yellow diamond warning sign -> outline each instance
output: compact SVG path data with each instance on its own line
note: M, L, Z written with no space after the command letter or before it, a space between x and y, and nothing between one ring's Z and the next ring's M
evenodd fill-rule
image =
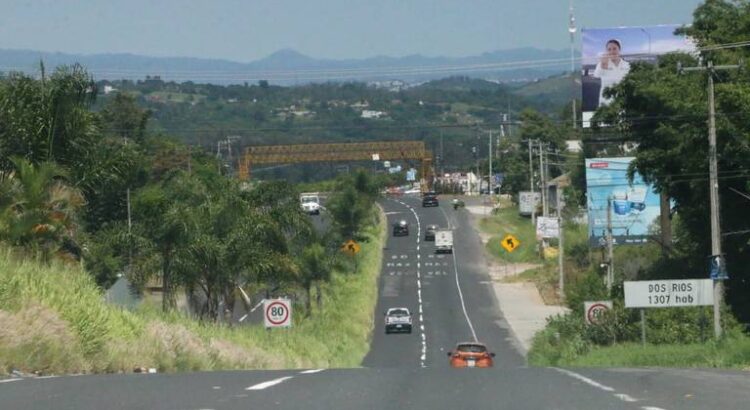
M508 252L512 252L520 245L520 241L512 235L508 234L503 238L501 242L501 246Z
M353 240L350 240L343 244L341 248L342 251L349 254L353 255L359 253L361 249L360 245Z

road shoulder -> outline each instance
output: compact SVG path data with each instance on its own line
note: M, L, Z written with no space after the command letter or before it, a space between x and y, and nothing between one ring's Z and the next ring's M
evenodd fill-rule
M547 319L553 316L566 313L568 309L564 306L546 305L535 284L530 282L519 282L507 283L501 281L508 277L518 275L526 270L535 268L540 265L524 263L500 263L484 251L483 255L492 281L492 288L495 294L500 312L505 319L516 342L515 344L520 352L526 356L531 346L535 334L546 326ZM470 217L471 226L480 237L484 246L491 236L479 229L479 223L482 217L487 216L483 207L467 207Z

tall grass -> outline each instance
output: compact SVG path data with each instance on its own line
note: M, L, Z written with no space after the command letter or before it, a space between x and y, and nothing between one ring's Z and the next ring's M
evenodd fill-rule
M323 307L307 319L297 314L293 328L268 331L261 326L230 327L198 322L178 313L165 314L148 306L133 312L104 304L102 294L88 274L79 267L57 263L47 264L15 257L8 250L0 250L0 373L16 369L29 372L62 373L132 371L136 367L154 367L164 371L305 367L357 367L368 350L373 324L373 313L377 297L377 278L380 271L386 219L381 216L377 225L369 228L366 233L368 241L363 244L357 272L335 272L332 281L324 287Z
M480 220L479 226L482 231L493 235L486 247L490 254L502 260L509 262L518 262L539 263L543 262L535 246L536 242L535 230L529 218L525 218L519 215L516 208L500 208L495 215L485 217ZM500 244L501 241L508 233L517 238L521 245L512 252L507 252Z

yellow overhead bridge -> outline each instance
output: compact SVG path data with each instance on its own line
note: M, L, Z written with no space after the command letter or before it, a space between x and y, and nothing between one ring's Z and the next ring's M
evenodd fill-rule
M257 165L323 162L376 161L414 160L420 161L421 179L426 185L431 186L433 173L432 166L432 154L422 141L382 141L380 142L305 144L253 146L246 147L239 163L239 178L243 180L249 180L252 168Z

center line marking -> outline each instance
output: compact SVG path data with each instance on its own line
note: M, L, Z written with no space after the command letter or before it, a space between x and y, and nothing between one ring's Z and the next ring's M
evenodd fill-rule
M262 390L276 385L293 378L292 376L285 376L287 377L283 377L276 379L260 383L246 388L245 390L251 391L254 390Z

